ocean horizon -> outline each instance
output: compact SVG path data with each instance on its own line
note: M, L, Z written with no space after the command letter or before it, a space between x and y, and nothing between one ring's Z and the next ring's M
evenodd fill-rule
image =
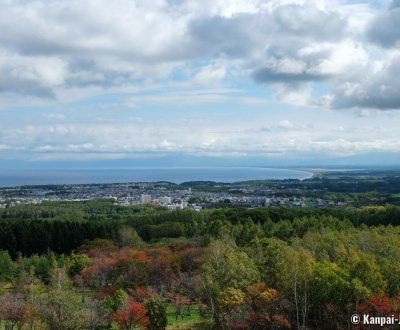
M97 184L139 182L152 182L165 181L178 184L185 182L196 181L211 181L224 183L228 183L251 180L273 180L296 179L302 180L312 177L312 173L305 170L278 168L250 167L160 167L146 168L115 169L54 169L50 170L38 169L31 170L19 169L0 170L0 187L14 187L28 185L90 184Z

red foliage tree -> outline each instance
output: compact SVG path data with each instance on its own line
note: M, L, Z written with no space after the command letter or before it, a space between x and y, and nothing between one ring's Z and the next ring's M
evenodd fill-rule
M113 317L121 329L125 329L127 330L139 325L143 326L147 326L149 324L149 320L146 314L146 310L143 304L133 300L132 298L129 298L126 304L123 308L119 310L114 313Z
M156 292L153 291L151 287L138 287L133 290L128 290L128 291L136 300L141 302L147 299L154 298L158 297L157 296Z
M358 309L358 312L364 314L370 314L376 316L389 316L396 313L397 308L396 304L392 301L390 297L384 294L375 294L361 304Z
M0 296L0 319L4 320L11 330L17 325L20 330L26 321L26 310L27 304L22 295L16 294L7 294L9 295Z
M117 259L122 260L134 261L143 264L147 263L150 259L150 258L146 253L145 251L126 247L127 248L123 248L118 252Z
M101 257L99 258L95 258L90 266L86 268L81 272L81 276L85 284L92 287L97 287L109 285L111 284L112 273L117 263L115 259L108 257Z

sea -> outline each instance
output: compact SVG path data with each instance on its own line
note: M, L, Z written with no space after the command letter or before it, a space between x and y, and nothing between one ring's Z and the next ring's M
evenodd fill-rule
M110 169L67 169L63 170L59 169L55 170L24 170L20 169L10 170L0 170L0 187L10 187L28 185L50 185L73 184L91 184L114 183L143 182L151 182L166 181L179 184L184 182L195 181L211 181L215 182L228 183L251 180L272 180L295 179L301 180L312 177L312 173L306 171L294 169L267 168L259 167L190 167L148 168Z

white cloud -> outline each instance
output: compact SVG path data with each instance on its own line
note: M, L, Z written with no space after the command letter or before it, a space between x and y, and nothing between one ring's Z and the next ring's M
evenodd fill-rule
M226 74L226 69L225 65L221 64L211 64L204 67L194 76L193 81L202 85L207 85L212 84L219 83L225 78Z
M399 150L398 135L394 130L378 133L373 130L361 133L341 123L335 122L319 127L330 109L347 110L352 119L362 121L378 116L379 110L400 110L399 78L400 72L397 29L398 2L394 0L388 8L375 8L367 3L341 0L157 0L153 1L137 0L58 0L50 3L44 0L0 0L0 110L10 114L0 132L0 149L5 151L26 148L34 152L49 154L99 153L110 154L114 151L120 154L151 151L155 153L175 152L224 154L271 153L325 151L350 153L371 150ZM273 120L267 125L244 116L235 121L233 108L242 104L245 114L262 107ZM319 110L320 121L306 123L290 117L292 107ZM170 117L162 114L160 108L172 113ZM213 108L203 115L199 109ZM142 115L146 111L154 111L155 115ZM282 117L271 114L281 111Z
M374 67L379 64L390 69L390 50L380 50L379 59L366 41L368 34L375 41L385 46L393 39L394 29L381 27L383 21L392 19L398 9L396 0L383 14L365 3L346 3L342 1L312 0L308 1L214 0L201 2L190 0L170 1L164 0L148 2L140 0L97 1L59 0L50 4L45 0L4 1L0 17L0 91L45 97L59 98L66 89L83 88L93 85L108 87L134 84L138 80L169 79L176 69L201 64L198 70L191 70L193 76L185 78L192 82L204 84L221 82L231 70L253 72L257 82L273 85L277 83L287 85L273 89L281 100L312 104L316 102L310 95L302 99L295 96L307 88L299 85L322 80L331 90L334 107L366 107L381 109L396 109L400 107L398 100L390 93L398 88L391 72L375 74ZM336 100L353 93L357 94L349 101L339 105ZM282 90L291 90L289 97L282 98ZM371 102L363 96L363 90L371 96ZM363 73L372 75L368 82L363 77ZM390 98L389 104L384 103L382 98ZM382 92L379 88L386 88L389 92ZM349 86L345 90L340 86Z
M315 119L290 120L282 118L263 126L260 125L261 118L250 118L246 121L233 118L224 120L224 128L212 118L199 120L178 118L160 119L142 119L138 121L101 123L66 123L55 125L28 125L21 127L3 127L0 133L0 147L4 152L24 150L27 154L31 153L42 159L48 157L56 159L62 155L87 154L91 157L111 154L128 155L145 154L150 152L154 155L173 153L200 154L198 155L212 154L221 156L244 155L286 154L287 155L313 153L329 153L335 155L348 155L365 152L374 151L400 152L400 146L396 122L393 118L377 116L371 120L371 124L360 127L352 127L351 124L321 123ZM6 145L1 141L12 141ZM368 118L358 120L368 121Z
M48 114L43 114L42 117L46 119L55 120L63 120L67 117L63 114L61 113L46 113Z
M295 126L288 120L283 120L279 122L278 127L280 128L287 129L291 129Z

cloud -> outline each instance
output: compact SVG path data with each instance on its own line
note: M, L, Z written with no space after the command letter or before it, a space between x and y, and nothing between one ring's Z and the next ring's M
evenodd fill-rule
M220 0L206 1L200 6L198 2L190 0L173 1L161 0L149 3L141 0L96 1L58 0L49 5L45 0L9 0L4 3L0 16L0 92L15 93L45 98L59 98L67 90L88 88L95 85L105 88L127 85L134 85L145 80L172 80L177 69L190 68L184 79L195 84L221 83L231 71L236 73L228 79L243 79L247 73L255 82L273 86L272 90L280 100L297 100L295 89L301 91L311 87L304 86L311 82L322 82L332 89L332 98L336 100L345 95L338 86L345 82L352 86L364 81L361 75L366 70L360 69L350 76L361 63L373 63L365 47L357 38L363 25L354 22L369 20L371 8L352 5L353 11L358 10L354 19L347 4L323 0L303 1ZM386 13L376 14L372 26L379 25L379 21L388 19L383 15L394 15L398 7L395 1ZM380 109L397 108L394 101L384 105L377 96L370 106ZM291 97L282 98L281 90L290 90ZM345 101L340 104L335 101L333 107L346 107ZM397 27L384 28L394 35ZM365 107L366 100L361 100L357 106ZM388 82L386 88L390 90L396 88ZM384 42L385 38L377 36L377 40ZM311 97L307 97L310 104L315 103ZM383 73L377 80L385 78ZM370 31L380 30L372 27Z
M189 26L189 33L192 38L193 56L202 57L213 57L226 56L240 58L250 56L256 45L260 33L258 24L259 16L257 15L244 14L229 18L219 16L207 17L201 17L192 21Z
M14 149L12 146L4 144L0 144L0 150L10 150Z
M368 36L371 41L381 46L386 48L395 47L399 45L400 37L400 2L397 0L393 0L387 10L380 14L376 16L369 27L368 32Z
M284 129L291 129L295 126L288 120L283 120L279 122L278 127Z
M373 129L361 132L351 128L349 122L356 120L361 125L385 115L400 109L399 82L400 69L398 1L394 1L386 8L373 7L368 1L326 0L114 0L59 0L51 2L43 0L1 0L0 18L0 154L23 151L49 156L85 154L138 154L194 153L219 155L274 154L319 152L348 153L376 150L399 150L397 131L378 132ZM397 124L394 114L392 121L382 120L381 126ZM304 121L303 114L313 110L309 123Z
M323 75L306 72L302 71L303 72L282 72L269 68L262 68L254 71L254 78L256 82L263 83L268 83L281 82L290 84L291 83L319 81L324 79Z
M104 155L119 154L128 157L142 153L151 155L180 154L212 154L222 156L235 155L250 156L268 154L296 155L303 153L352 154L377 150L399 152L400 150L396 121L391 118L377 116L371 119L372 124L361 127L351 127L352 123L327 122L322 124L317 117L308 116L300 120L290 119L280 116L273 122L268 122L265 117L248 115L246 120L225 117L222 123L213 117L200 119L189 119L177 117L154 119L143 118L139 121L124 122L70 123L26 125L21 126L16 123L10 126L3 126L0 132L0 157L4 158L11 152L22 152L28 157L47 159L61 157L80 158L73 155L89 155L93 159L97 153L99 159Z
M208 85L217 83L217 84L222 81L225 77L227 73L226 70L226 66L223 64L220 64L214 63L204 67L194 76L193 81L202 85Z
M0 60L1 72L4 82L0 82L0 90L45 97L56 97L60 92L60 88L81 87L91 85L114 86L146 79L164 79L170 77L177 67L194 64L199 60L205 61L203 71L210 66L209 62L225 57L231 60L224 67L252 67L258 82L301 80L308 81L325 77L316 67L324 54L300 54L296 51L314 43L338 42L346 36L346 20L337 11L319 8L320 1L300 5L298 1L265 2L257 0L247 1L229 0L207 1L200 6L196 1L171 1L161 0L150 3L140 0L97 1L59 0L49 6L46 0L30 0L24 1L8 0L4 5L0 14L0 53L5 54ZM284 64L291 61L304 66L304 70L296 73L281 70ZM203 77L196 76L197 81Z
M305 38L310 41L320 41L324 42L341 40L345 37L347 21L335 10L330 11L326 7L323 11L317 7L317 2L308 2L308 4L299 5L295 4L291 4L279 6L272 13L277 30L283 32L287 37L294 38Z
M332 103L333 107L342 109L351 108L361 108L385 110L400 110L400 96L399 92L400 86L400 82L397 77L400 75L400 53L396 55L377 66L375 70L371 68L367 68L364 73L364 79L361 79L363 72L358 73L360 80L344 81L335 87L335 92Z
M146 77L161 77L170 72L174 62L179 61L186 51L183 32L179 31L185 17L175 20L163 0L150 5L142 1L132 1L122 0L113 2L101 0L97 1L56 1L49 5L47 1L37 0L22 1L12 0L3 5L0 15L0 68L1 72L0 91L8 91L45 97L54 96L55 89L60 86L66 87L92 84L113 85L132 79L142 79Z
M61 60L55 58L37 57L25 57L15 53L0 50L0 92L9 92L35 95L45 97L54 97L53 88L63 84L64 82L66 71L66 64Z
M60 113L46 113L48 114L43 114L42 117L46 119L53 120L63 120L67 117L64 114Z

